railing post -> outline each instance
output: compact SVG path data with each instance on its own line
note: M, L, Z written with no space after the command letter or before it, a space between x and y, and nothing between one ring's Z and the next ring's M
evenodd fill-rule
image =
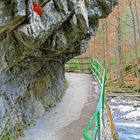
M104 93L103 91L102 98L102 113L104 109L104 101L105 103L104 95L105 97Z
M92 74L91 68L92 69L93 60L92 56L90 59L89 57L89 66L88 66L90 71L91 71Z
M90 60L90 64L94 63L93 62L93 58L91 56Z
M101 130L100 125L100 110L98 110L97 115L97 122L98 134L98 140L100 140L101 136L100 135L101 131L100 128Z
M96 69L95 72L98 77L98 66L99 66L97 62L96 61L96 66L95 64Z
M102 89L102 113L104 109L105 97L105 90L106 78L106 71L104 71L103 81L102 86L103 86Z
M80 72L82 72L81 69L81 61L83 60L78 59L78 63L77 61L78 65L78 66L80 70Z

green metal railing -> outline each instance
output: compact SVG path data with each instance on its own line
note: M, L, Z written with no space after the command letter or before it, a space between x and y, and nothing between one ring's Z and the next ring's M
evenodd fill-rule
M75 58L72 60L78 60L78 64L80 64L80 68L84 63L87 65L85 69L84 67L84 71L86 68L91 74L92 72L93 77L98 81L100 89L101 89L100 94L100 96L98 104L95 112L92 118L89 123L84 132L84 138L87 140L96 140L96 139L100 140L101 138L101 120L103 119L104 103L105 86L106 82L106 71L105 69L96 59L92 58ZM68 62L67 64L67 68L70 65L74 65L77 63L73 62L74 63ZM88 61L88 63L82 62L84 60ZM82 72L82 68L81 71L79 72ZM66 70L67 72L67 69Z

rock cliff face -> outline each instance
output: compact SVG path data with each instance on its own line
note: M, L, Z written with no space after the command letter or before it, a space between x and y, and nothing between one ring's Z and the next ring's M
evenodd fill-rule
M18 131L26 124L27 126L33 119L38 117L55 104L63 94L66 84L64 73L64 64L73 57L80 54L86 50L87 45L90 35L95 35L98 25L99 18L105 17L112 11L112 7L115 5L117 0L46 0L39 0L37 1L43 9L43 14L41 17L34 11L33 4L33 0L1 0L0 3L0 140L5 135L11 132L18 135Z

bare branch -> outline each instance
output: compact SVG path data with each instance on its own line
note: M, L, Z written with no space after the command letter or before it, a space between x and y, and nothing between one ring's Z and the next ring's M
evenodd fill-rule
M128 26L132 28L133 28L135 27L129 24L125 21L123 20L119 17L115 15L112 15L117 18L122 22L126 24Z

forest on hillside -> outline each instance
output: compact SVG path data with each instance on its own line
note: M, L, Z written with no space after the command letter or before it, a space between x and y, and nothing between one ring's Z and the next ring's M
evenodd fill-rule
M139 92L140 90L140 15L140 0L120 0L118 5L115 9L107 18L100 20L98 32L96 37L92 37L92 38L89 44L89 47L86 53L83 54L83 57L87 56L91 56L95 58L105 65L107 70L107 82L108 88L107 86L108 91L125 92Z

